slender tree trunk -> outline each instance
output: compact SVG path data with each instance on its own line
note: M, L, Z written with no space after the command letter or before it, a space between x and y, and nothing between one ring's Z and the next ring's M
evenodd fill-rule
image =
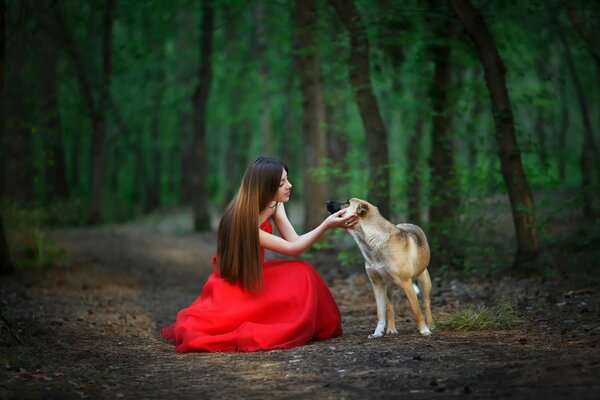
M303 103L304 166L304 229L307 231L320 224L326 215L325 203L327 195L327 186L315 176L315 170L323 166L323 161L326 156L326 116L324 95L321 83L321 72L318 39L319 32L318 23L317 4L316 0L296 0L295 22L296 62L299 70Z
M575 10L569 10L568 12L570 20L577 33L580 37L585 43L587 51L594 60L596 64L597 70L600 76L600 51L592 46L598 46L598 42L592 39L584 29ZM596 6L598 5L596 2ZM569 4L572 5L573 3Z
M539 241L537 228L533 195L523 169L520 151L517 142L513 118L513 114L506 86L504 66L498 53L494 39L482 17L469 0L449 0L450 5L473 41L483 67L494 113L494 120L496 127L496 138L502 173L509 196L516 233L517 250L513 264L514 271L530 271L537 267L539 255Z
M295 69L289 68L286 74L285 80L284 99L283 125L281 135L281 140L284 144L281 149L281 158L290 166L299 166L303 164L301 160L302 152L298 151L294 146L290 146L289 143L293 143L295 130L298 123L294 117L296 110L296 105L293 100L296 89L296 85L295 78L297 74ZM301 172L299 167L298 171L291 173L300 176ZM294 8L292 12L296 12Z
M62 141L61 122L59 114L58 93L59 88L58 63L58 55L53 46L46 44L46 50L40 50L43 62L40 65L40 71L38 75L42 86L41 92L46 100L44 107L46 118L43 123L47 134L47 147L45 163L46 187L47 202L50 203L67 199L68 195L66 170L65 153L64 147Z
M194 152L192 147L194 134L192 115L195 113L182 106L178 116L178 126L180 134L180 140L177 159L179 160L178 170L180 171L179 186L178 190L180 202L188 205L193 203L193 194L192 181ZM191 39L189 33L193 31L193 15L186 10L182 9L177 13L177 34L175 46L178 54L185 54L189 53L191 46ZM184 63L180 68L177 79L177 84L183 87L187 86L193 80L195 73Z
M570 121L568 103L566 88L566 83L563 81L559 82L560 104L561 109L560 124L558 135L558 140L559 172L560 182L564 183L566 179L566 145ZM566 74L561 73L561 77Z
M97 224L101 222L103 213L102 206L103 191L105 172L105 142L107 123L107 114L112 72L112 55L114 12L116 4L116 0L106 0L104 21L102 59L102 83L100 88L98 106L93 114L92 129L92 137L90 151L91 191L90 214L90 223Z
M11 40L11 46L5 48L4 80L5 84L4 95L4 117L2 121L5 131L4 142L2 146L3 156L0 160L4 169L4 194L6 198L25 206L31 205L33 198L33 181L34 171L32 133L30 128L32 124L32 104L34 100L30 94L34 89L35 85L26 79L21 72L22 67L27 64L32 56L30 52L34 45L30 43L27 37L16 31ZM7 7L6 15L9 12Z
M366 30L361 17L351 0L329 0L343 24L349 33L351 45L350 54L348 65L351 83L355 93L357 103L366 135L369 166L369 180L371 184L368 195L369 201L378 206L381 213L385 218L390 218L389 159L387 150L388 146L385 128L371 84L369 66L369 43Z
M194 157L193 161L194 165L192 179L193 197L194 231L205 231L210 230L210 214L208 208L206 184L206 178L208 174L207 155L205 143L207 106L209 97L212 77L212 60L214 25L214 10L211 1L202 1L202 15L200 59L199 80L193 97L194 111Z
M256 46L255 58L262 60L259 70L261 84L264 89L262 96L262 109L260 123L263 140L263 154L272 154L273 148L273 131L271 119L271 103L269 86L271 73L267 56L267 38L266 25L265 6L264 1L257 1L255 9L256 31Z
M420 163L423 144L424 128L424 124L422 112L417 111L414 130L409 139L410 144L406 147L407 169L407 183L406 192L407 194L408 222L418 225L422 225L421 209L422 205L422 169Z
M464 256L459 250L455 229L457 217L457 210L460 202L454 163L454 140L451 127L452 123L449 110L449 101L450 87L452 83L451 74L451 48L447 38L452 38L456 36L457 30L450 24L432 21L435 43L431 45L430 52L434 62L434 77L429 95L431 100L433 116L431 136L432 141L430 162L431 178L431 191L429 211L430 219L430 233L432 248L432 259L438 265L462 266Z
M245 170L248 164L248 153L249 143L252 136L250 129L251 124L243 112L242 106L247 99L246 95L246 91L243 86L237 85L231 89L236 100L230 103L230 107L229 112L231 117L228 121L228 142L230 145L226 146L225 157L225 171L223 207L229 203L235 195L243 176ZM225 27L225 53L228 59L236 60L231 66L233 74L238 77L239 81L244 82L247 80L245 64L246 59L243 55L238 37L239 33L235 24L227 24Z
M6 6L4 0L0 0L0 143L1 147L0 152L1 157L0 162L0 274L6 274L11 273L15 270L11 260L8 244L6 238L3 220L4 198L4 159L5 161L4 128L5 115L4 104L5 74L5 46L6 40L5 36L6 28Z
M161 177L166 166L162 156L162 142L160 126L161 120L161 108L166 86L166 73L164 63L160 63L164 60L163 48L164 46L164 38L154 33L150 18L146 15L143 21L143 32L148 39L148 47L152 54L157 54L156 61L159 66L157 73L154 78L158 85L157 91L152 102L152 112L149 125L151 141L146 155L150 161L149 163L142 163L142 167L146 170L147 179L146 186L142 188L145 192L145 198L144 211L148 213L158 208L161 204ZM142 141L136 144L139 149L140 153L143 154Z
M345 107L339 107L340 101L338 94L339 87L331 87L328 93L330 101L326 101L327 158L331 161L333 168L346 169L346 158L348 150L348 144L347 133L339 128L337 121L342 121L347 117L345 114ZM347 180L344 176L335 176L336 185L329 185L327 196L332 199L348 198L348 194L344 187Z
M538 154L540 163L543 170L547 172L549 168L548 156L547 145L546 118L546 114L543 109L539 108L536 113L535 131L538 139Z
M106 117L108 109L111 77L112 73L112 46L113 38L112 31L114 20L114 11L116 7L116 0L106 0L103 25L102 58L102 82L98 91L97 100L94 96L94 89L83 59L78 51L73 35L69 30L59 5L54 8L55 12L54 19L58 27L60 35L66 51L73 64L78 83L83 97L84 103L91 121L92 131L92 136L89 156L90 168L90 183L91 189L89 209L89 223L98 224L102 218L102 200L105 169L104 161L105 155ZM48 28L48 32L52 33L52 29Z
M579 78L573 59L569 42L562 31L559 26L557 30L565 51L565 58L569 72L573 82L581 112L584 129L584 137L582 143L582 153L581 160L582 182L583 214L585 218L593 218L594 214L593 204L592 189L593 184L592 179L592 159L599 154L596 148L587 100L585 96L585 92ZM597 173L600 176L600 167L596 167ZM599 166L598 159L596 165Z

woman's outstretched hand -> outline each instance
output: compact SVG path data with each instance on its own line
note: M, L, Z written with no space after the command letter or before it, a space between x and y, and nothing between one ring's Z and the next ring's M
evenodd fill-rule
M342 209L331 215L325 220L328 228L332 228L335 227L347 229L353 227L357 223L358 219L357 215L352 214L346 215L346 209Z

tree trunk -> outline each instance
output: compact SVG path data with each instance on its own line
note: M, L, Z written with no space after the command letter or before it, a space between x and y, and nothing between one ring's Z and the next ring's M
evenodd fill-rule
M3 221L4 193L4 168L3 166L5 157L4 134L4 96L5 80L4 76L5 60L5 46L6 40L5 36L6 14L6 6L4 0L0 0L0 139L2 160L0 162L0 274L6 274L14 272L14 267L11 261L9 248L6 238Z
M517 142L513 119L513 114L506 86L504 66L498 53L494 39L482 17L473 6L469 0L449 0L450 5L473 41L478 55L482 63L491 100L496 130L496 138L502 173L508 193L512 211L516 234L517 250L513 264L513 270L527 272L537 267L539 252L539 243L533 195L523 169L520 152Z
M180 203L188 205L193 203L193 193L192 182L194 153L192 143L193 145L194 130L192 116L194 112L187 109L189 107L182 107L178 116L178 127L180 134L180 140L177 159L179 163L179 168L180 174L178 191ZM189 33L193 31L194 17L189 11L182 8L177 12L177 33L175 45L176 51L180 54L188 54L192 45ZM190 84L188 83L193 80L196 71L192 71L188 63L184 63L180 68L177 78L177 85L183 87Z
M381 213L385 218L390 218L389 159L387 150L388 146L385 128L370 81L369 60L369 43L366 30L361 17L351 0L329 0L350 36L350 55L348 63L350 79L355 93L357 103L366 135L369 166L369 180L371 184L368 195L369 201L378 206Z
M98 224L102 218L102 201L104 178L104 159L105 147L104 142L106 134L106 115L108 108L110 88L110 81L112 70L112 43L113 39L112 30L114 19L114 11L116 7L116 0L106 0L103 25L102 58L102 80L96 101L94 94L94 89L83 58L78 51L73 34L69 31L67 22L65 20L59 3L54 7L55 13L54 18L66 51L72 62L83 99L86 108L91 122L92 134L89 157L90 167L90 197L88 221L92 224ZM48 32L52 34L52 29L46 26Z
M62 138L61 119L60 121L58 98L59 83L58 68L58 55L54 47L47 42L44 49L40 49L40 70L38 75L40 79L41 89L41 94L46 101L44 105L45 117L43 124L45 128L47 138L46 143L47 150L45 154L46 196L47 203L51 204L56 201L66 200L68 196L65 154Z
M561 111L560 120L560 125L558 135L558 142L559 172L560 182L565 184L566 176L566 146L568 133L570 122L566 84L564 81L559 81L559 95ZM561 72L560 76L564 76L564 74L561 67Z
M193 96L194 122L194 165L192 179L193 197L194 231L205 231L210 230L210 214L208 208L206 184L206 178L208 174L207 157L205 144L207 107L212 77L212 63L214 11L211 1L202 1L202 24L201 28L200 53L199 81Z
M294 20L296 24L295 28L296 60L300 76L300 82L303 99L304 170L304 229L307 231L319 225L326 216L325 202L327 195L327 185L315 176L315 169L323 167L323 161L326 156L326 114L323 90L321 83L321 72L318 39L319 32L318 23L317 4L316 0L297 0Z
M432 249L432 259L437 265L462 266L464 255L459 251L460 245L457 241L457 236L455 230L459 203L458 184L456 177L454 162L454 147L448 98L452 82L451 77L452 70L450 62L451 54L450 39L456 36L457 31L451 24L433 21L432 25L435 41L430 47L430 53L434 62L434 77L429 95L430 96L433 116L431 135L432 142L431 147L430 168L431 172L431 191L429 211L430 219L430 234Z
M582 143L581 170L582 174L582 185L583 215L587 218L594 218L592 190L592 160L597 153L587 101L584 90L581 83L572 57L570 45L562 30L558 27L557 32L564 47L567 66L573 82L581 112L584 129L584 137ZM597 174L600 175L600 167L597 167ZM598 159L596 165L599 166ZM555 21L555 25L559 24Z
M31 125L33 100L30 93L34 91L34 84L28 80L22 70L32 56L31 51L34 47L24 33L15 32L11 39L12 45L8 49L5 42L3 67L4 83L3 98L4 98L2 122L5 134L1 150L3 154L0 161L3 165L3 186L5 198L24 206L31 205L33 198L33 183L34 169ZM8 7L5 14L8 19ZM5 36L5 41L9 40Z
M263 154L267 155L272 154L273 148L272 140L273 138L273 131L271 119L271 103L269 85L271 77L270 68L270 64L267 57L267 36L265 23L266 19L265 14L265 5L263 1L257 1L255 8L256 32L255 55L256 59L262 60L259 70L261 85L264 89L262 93L262 109L260 121L261 131L263 139Z
M116 0L106 0L103 30L103 41L102 58L103 62L102 71L102 83L99 92L99 98L98 105L95 111L92 115L92 137L90 151L91 188L90 219L90 224L97 224L101 222L102 218L102 202L105 171L105 144L108 103L109 99L112 69L112 53L114 13L116 4Z
M414 130L409 139L409 144L406 148L407 168L406 190L407 196L407 213L408 222L418 225L422 225L421 209L422 203L422 169L420 163L424 131L424 124L422 112L418 111L417 112Z

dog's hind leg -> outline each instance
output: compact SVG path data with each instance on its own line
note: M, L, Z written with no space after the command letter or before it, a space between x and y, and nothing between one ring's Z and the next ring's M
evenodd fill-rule
M397 281L399 285L403 288L411 306L414 317L418 327L419 331L423 336L427 336L431 335L431 331L424 322L423 317L416 294L412 283L411 279L398 279Z
M423 289L423 296L425 312L427 323L432 330L434 327L434 322L432 317L430 297L431 291L432 286L430 277L427 268L417 278L419 284Z
M373 334L369 335L370 339L379 337L383 336L383 332L385 327L386 307L386 303L387 297L386 290L385 286L378 285L372 282L372 285L377 307L377 312L378 322L375 330Z
M388 286L386 292L387 301L386 302L386 334L394 334L398 333L395 323L394 301L393 300L393 286Z

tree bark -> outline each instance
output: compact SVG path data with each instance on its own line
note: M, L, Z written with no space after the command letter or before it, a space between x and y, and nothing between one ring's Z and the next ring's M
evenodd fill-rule
M564 183L566 179L566 147L568 132L570 124L570 117L568 105L568 101L566 87L566 83L563 81L559 81L559 95L561 112L560 119L560 123L558 135L558 142L559 172L560 182ZM565 74L563 70L564 67L561 67L561 72L560 76L564 76Z
M116 7L116 0L106 0L103 24L102 57L102 71L101 82L96 99L94 95L95 90L91 82L91 78L83 59L77 48L73 34L69 30L58 2L54 8L55 12L54 18L58 27L60 36L66 51L72 62L83 99L84 105L87 110L91 122L92 134L89 157L90 167L90 197L88 223L97 225L102 219L102 201L105 170L105 154L106 116L108 109L112 68L112 46L113 38L112 31L114 19L114 11ZM53 33L51 29L47 27L48 33Z
M295 21L296 62L300 76L300 82L303 99L304 170L304 229L307 231L319 225L326 216L325 202L327 195L327 186L315 174L316 169L323 167L323 161L326 156L326 113L324 96L321 81L321 72L318 39L319 32L318 23L317 4L316 0L296 0Z
M261 85L264 89L262 93L262 109L260 121L261 130L263 141L263 154L272 154L273 148L273 130L271 118L271 102L269 86L271 78L270 65L267 55L267 37L266 26L265 5L263 1L257 1L255 8L256 32L255 57L262 61L259 70Z
M351 49L348 64L351 83L355 93L357 103L366 135L369 166L369 180L371 184L368 195L369 201L376 205L384 217L390 218L389 161L387 140L385 127L379 109L378 104L371 85L369 65L369 43L366 30L361 17L351 0L329 0L346 29L349 33Z
M539 241L535 213L534 198L522 166L520 150L518 146L513 119L513 114L506 85L504 68L493 37L484 20L469 0L449 0L450 5L473 41L484 70L487 85L491 100L496 130L496 139L503 177L508 193L512 211L516 234L517 250L513 264L513 270L527 273L537 267L539 256Z
M5 198L24 206L32 205L33 195L33 181L34 171L32 136L31 130L32 122L32 104L35 97L30 95L35 86L22 71L32 57L31 52L34 47L25 32L15 32L10 39L11 47L7 46L9 38L5 36L4 45L3 79L4 83L3 96L3 114L0 122L3 126L4 132L3 142L0 150L3 154L0 161L3 165L3 187ZM9 9L5 6L5 18L8 18Z
M407 195L407 214L408 222L418 225L422 225L421 209L422 203L422 168L420 168L420 160L422 149L424 130L424 124L422 112L417 110L414 130L409 139L410 144L406 147L407 167L406 191Z
M5 77L4 73L5 67L5 46L6 40L5 36L6 28L6 5L4 0L0 0L0 140L2 156L0 163L0 274L6 274L11 273L15 270L11 260L8 244L6 238L3 220L4 196L4 168L3 166L5 157L4 134L4 99Z
M114 12L116 4L116 0L106 0L103 30L102 67L102 82L99 92L99 99L97 107L92 115L92 137L90 151L91 189L90 214L90 224L97 224L101 222L103 213L102 206L102 202L105 172L105 142L106 132L108 103L109 99L112 69L112 55Z
M194 122L194 165L192 178L194 226L194 231L205 231L210 230L210 214L208 208L206 184L207 168L207 158L205 142L206 128L206 113L212 78L212 58L214 26L214 10L211 1L201 1L202 7L202 19L200 47L200 62L198 79L198 84L193 96Z
M45 118L43 122L46 137L47 149L45 153L46 199L46 203L50 204L57 201L63 201L67 199L68 195L66 162L65 159L65 152L62 140L62 135L61 122L59 113L58 94L59 89L58 56L54 46L46 43L39 53L41 56L39 65L40 69L38 76L40 78L41 90L41 94L45 100L44 108L45 112Z
M587 100L585 96L585 92L579 78L576 67L573 60L570 45L565 35L559 26L557 30L560 39L563 44L565 52L565 60L573 82L580 108L584 131L584 137L582 143L581 167L582 177L583 216L587 218L593 218L595 213L593 208L592 185L592 160L597 153ZM597 172L600 176L600 167L597 167Z
M434 38L434 43L430 45L430 54L434 62L434 78L429 92L433 115L431 138L432 142L431 147L430 167L431 173L431 191L429 212L430 218L430 233L432 249L432 259L437 265L462 266L464 255L459 250L460 246L457 242L455 231L459 201L459 192L454 163L454 140L451 127L452 122L449 110L449 101L450 87L452 83L451 74L451 49L448 38L456 37L457 29L447 22L431 21Z
M180 176L178 189L180 203L188 205L193 204L193 195L192 180L194 160L193 142L194 134L193 121L192 117L194 112L183 106L178 115L178 127L181 139L178 148L178 155ZM189 53L192 46L190 34L194 29L194 16L188 10L181 8L177 14L177 33L175 45L176 51L180 54L185 54ZM188 63L184 63L180 68L177 78L177 85L184 87L190 83L194 78L195 72L190 68ZM231 24L226 24L227 28Z

